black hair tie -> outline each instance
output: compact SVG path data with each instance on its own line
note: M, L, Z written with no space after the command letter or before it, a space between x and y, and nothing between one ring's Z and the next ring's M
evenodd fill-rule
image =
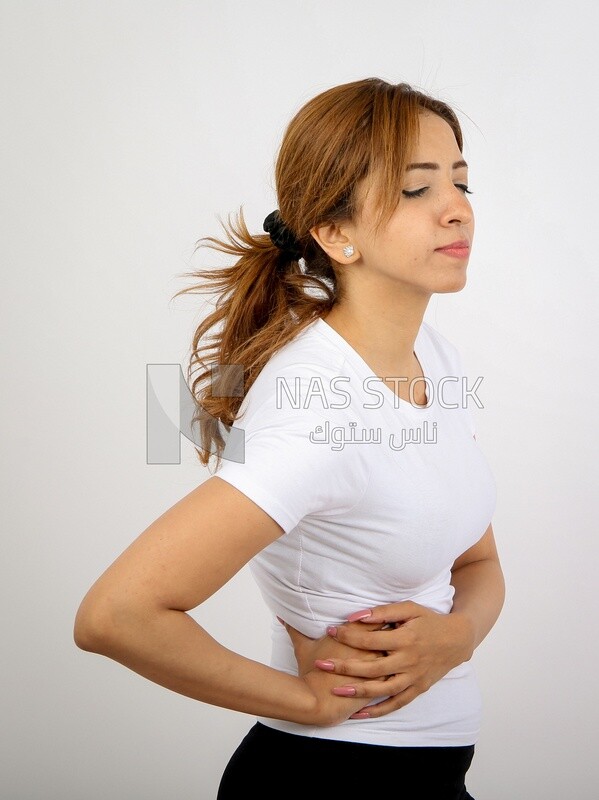
M274 245L287 255L296 260L300 258L303 253L303 249L293 233L283 222L278 209L269 214L265 219L263 225L263 230L269 233L271 239Z

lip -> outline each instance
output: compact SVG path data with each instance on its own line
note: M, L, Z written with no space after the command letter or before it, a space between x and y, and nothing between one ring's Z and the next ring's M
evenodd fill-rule
M441 247L435 249L439 251L452 250L469 250L470 246L470 242L467 240L460 240Z

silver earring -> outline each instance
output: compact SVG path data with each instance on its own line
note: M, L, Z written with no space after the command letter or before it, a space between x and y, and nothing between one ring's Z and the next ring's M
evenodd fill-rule
M353 256L354 252L354 247L350 244L343 248L343 252L345 257L347 258L351 258Z

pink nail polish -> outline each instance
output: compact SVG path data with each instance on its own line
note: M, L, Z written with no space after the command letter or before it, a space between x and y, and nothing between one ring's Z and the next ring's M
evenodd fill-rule
M315 660L314 664L319 668L326 671L333 671L335 668L335 663L329 660Z
M335 637L337 634L337 627L335 626L328 626L326 630L326 633L330 636Z
M364 610L358 611L353 613L346 618L350 622L365 620L372 616L372 610Z
M351 686L345 686L341 687L336 687L331 690L335 695L345 697L351 697L355 696L356 692L355 688Z
M365 719L370 717L370 716L369 712L365 711L359 711L354 714L350 716L350 719Z

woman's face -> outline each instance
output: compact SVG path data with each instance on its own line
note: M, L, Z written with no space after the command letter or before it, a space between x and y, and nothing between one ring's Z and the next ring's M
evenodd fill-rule
M420 136L410 164L433 163L436 168L420 167L408 170L402 189L402 196L390 220L374 235L376 191L368 191L369 187L376 188L376 181L367 179L358 188L358 207L363 209L357 221L341 227L362 261L354 267L365 271L364 278L386 278L404 287L423 294L459 291L466 284L466 271L470 249L464 257L457 258L437 250L460 239L472 243L474 231L473 211L465 191L468 186L468 168L455 163L464 161L451 127L445 120L433 113L421 113L420 118Z

